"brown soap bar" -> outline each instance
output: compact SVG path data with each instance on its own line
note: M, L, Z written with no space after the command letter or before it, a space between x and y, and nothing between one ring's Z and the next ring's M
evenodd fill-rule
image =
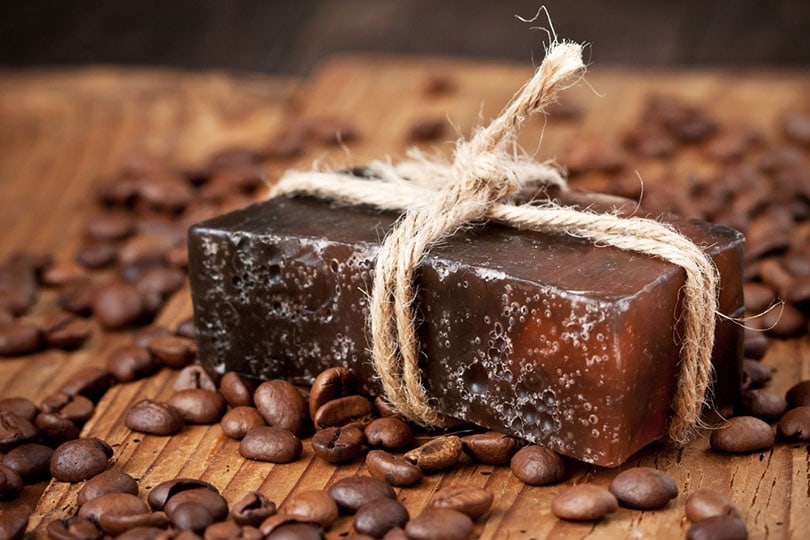
M571 457L605 466L618 465L642 447L665 435L677 378L680 346L679 291L685 279L683 270L665 261L609 247L597 247L587 240L563 234L536 233L491 224L466 229L431 250L417 274L423 380L439 411L446 415L536 442ZM194 225L189 235L190 272L200 359L208 366L264 379L281 377L308 383L324 368L340 365L352 368L372 394L379 391L370 362L367 340L367 302L378 245L397 216L361 207L340 207L310 198L278 198ZM730 316L742 315L741 265L743 237L737 231L714 225L675 220L676 227L706 249L723 275L719 311ZM716 405L731 403L739 394L742 341L742 328L720 319L713 355L718 382L714 389ZM604 207L602 197L566 195L562 203Z

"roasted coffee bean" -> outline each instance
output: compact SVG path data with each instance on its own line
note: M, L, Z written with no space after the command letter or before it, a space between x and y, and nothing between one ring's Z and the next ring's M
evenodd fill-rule
M764 313L761 318L761 324L768 329L768 334L782 338L789 338L801 335L805 329L806 319L801 311L790 303L785 303L778 309L774 309Z
M73 421L58 414L54 413L40 413L35 420L35 424L43 439L51 446L57 446L68 441L78 439L80 435L80 429Z
M461 455L462 445L460 438L453 435L436 437L424 444L404 454L405 459L416 465L424 472L432 472L446 469L455 465Z
M183 491L204 488L218 494L219 492L216 487L209 483L202 480L189 478L178 478L160 483L151 490L147 498L147 502L151 508L157 511L163 510L167 501L175 495Z
M781 439L788 441L792 441L805 442L810 441L810 406L802 406L789 410L780 420L777 425L777 431Z
M521 481L529 485L544 485L559 482L565 474L565 468L562 459L553 451L537 445L529 445L516 452L510 462L511 471Z
M378 416L381 417L399 416L398 411L385 399L377 395L373 401L374 407Z
M229 437L235 439L242 439L250 429L265 425L265 421L261 415L255 408L251 407L240 406L232 409L225 413L220 423L222 431ZM314 445L314 437L313 439L313 447Z
M379 538L386 534L389 530L395 527L404 527L410 518L409 512L400 502L394 499L383 498L372 501L364 505L357 510L353 520L353 526L358 533L368 535L374 538Z
M189 339L196 339L196 328L193 316L179 322L175 328L174 333L179 336L188 338Z
M412 519L406 524L405 529L408 538L412 540L433 540L439 538L446 540L465 540L471 537L474 527L474 523L468 516L455 510L444 508L428 508L418 516Z
M7 452L2 459L2 464L17 472L26 484L33 483L50 477L50 461L53 451L50 447L40 444L32 443L28 443L19 446Z
M353 460L361 453L363 446L363 433L358 427L351 425L350 426L334 427L318 430L312 437L311 444L314 454L330 463L344 463Z
M269 426L277 427L289 431L298 436L303 435L308 423L307 405L304 398L295 386L288 382L280 379L263 382L256 389L253 396L253 400L258 410Z
M70 283L60 287L57 299L58 305L63 309L69 312L82 316L86 316L92 314L92 303L95 296L96 286L90 281L76 282Z
M745 391L741 398L740 407L740 412L745 415L753 416L761 419L767 422L771 422L780 418L784 413L787 408L787 403L783 397L773 392L761 389Z
M125 212L111 211L106 211L90 217L85 223L85 234L89 237L99 240L120 240L132 234L135 229L135 223L131 216Z
M14 499L22 492L24 484L23 480L18 473L9 467L3 464L0 464L0 500Z
M20 321L8 323L0 326L0 356L12 357L30 354L40 349L43 342L43 338L41 330L35 324Z
M162 529L166 528L169 524L169 518L162 512L148 512L144 513L116 515L107 513L100 516L98 524L102 530L117 537L124 532L133 528L140 527L154 527Z
M6 398L0 399L0 409L11 412L24 419L30 422L33 422L39 412L38 407L29 399L22 397L10 397Z
M169 336L173 334L171 332L167 327L159 325L149 325L138 330L133 337L132 343L134 345L148 350L149 346L153 338L164 336Z
M375 477L383 480L390 485L395 486L409 486L417 483L422 480L423 476L422 469L404 458L391 454L383 450L372 450L367 455L365 461L366 466L370 474Z
M219 390L230 406L234 407L243 406L253 406L253 394L256 386L254 380L242 378L237 372L230 371L225 373L222 377L219 384Z
M72 261L62 261L53 263L44 269L41 276L41 281L45 286L58 287L73 282L86 281L89 277L88 272L80 265Z
M493 465L503 465L508 464L516 452L523 446L523 442L517 438L492 431L490 432L468 435L461 438L464 452L468 454L476 460L482 463Z
M92 401L87 397L80 395L70 395L63 392L58 392L49 396L42 402L40 407L43 413L54 413L73 422L78 425L81 425L92 417L95 407Z
M762 312L769 308L776 300L777 296L774 290L765 284L750 281L743 284L746 311L757 314Z
M214 391L201 389L188 389L174 393L168 401L168 403L176 408L183 416L186 422L196 424L212 424L218 422L222 415L225 409L225 400L220 394Z
M493 502L494 498L493 492L488 488L484 487L464 486L449 486L438 491L434 495L429 505L432 508L449 508L463 513L469 516L472 520L476 520L488 512Z
M746 540L748 537L748 532L744 522L739 517L730 515L721 515L704 519L693 523L687 531L686 536L686 540Z
M736 506L732 503L730 499L723 494L717 491L709 489L700 489L689 495L685 504L685 510L686 516L690 521L695 522L711 517L723 515L731 515L739 517L740 513Z
M218 492L207 487L192 488L169 494L169 498L166 500L163 510L171 519L179 506L188 502L192 502L200 504L204 506L216 521L224 520L228 515L228 508L227 501Z
M38 430L31 422L6 409L0 409L0 452L6 452L16 446L33 441L38 436Z
M413 435L412 430L409 425L397 417L389 416L390 417L378 418L372 421L365 427L364 432L365 438L368 445L374 447L380 447L391 450L399 450L409 447L413 442Z
M114 263L117 257L117 249L114 243L106 241L89 241L79 248L74 257L75 261L87 269L98 269L106 267Z
M13 315L18 316L26 312L35 302L37 293L35 277L35 273L27 268L15 268L11 265L6 264L0 267L0 308L10 311Z
M786 400L790 408L805 406L810 406L810 380L805 380L796 384L789 389L786 394Z
M93 523L87 519L75 516L70 518L55 520L48 523L46 530L48 537L54 540L97 540L103 537L103 532Z
M158 336L153 338L149 341L148 348L164 365L173 369L182 369L194 361L196 357L196 344L190 339L169 335L167 336Z
M367 418L372 414L373 408L372 404L367 398L357 395L351 395L332 400L325 403L317 410L313 419L316 428L321 429L328 427L341 426L354 422L360 422Z
M746 329L744 335L744 355L746 359L758 360L762 359L767 351L769 343L768 339L762 331Z
M148 266L161 264L166 252L178 242L178 237L176 233L167 230L168 223L159 221L149 222L143 218L138 225L141 229L151 228L152 230L143 232L125 241L119 250L118 259L121 266L138 265Z
M178 290L183 284L185 280L185 273L177 269L160 266L156 266L145 271L134 283L143 296L155 295L161 298L166 298Z
M209 510L204 505L197 502L184 502L176 507L170 517L171 524L174 528L182 530L191 530L197 533L202 533L210 525L215 521Z
M399 527L394 527L387 532L383 537L383 540L408 540L407 534L406 534L404 529Z
M130 529L121 534L116 536L116 540L168 540L171 538L178 538L180 535L171 536L170 533L162 528L146 526L139 526Z
M597 521L614 512L618 509L618 502L615 496L608 490L602 487L591 484L579 484L566 488L556 495L551 504L551 511L557 518L573 521Z
M774 445L775 435L773 429L764 421L751 416L737 416L729 420L722 426L712 432L710 438L710 444L713 449L731 453L747 453L770 448Z
M136 496L128 493L106 493L90 500L81 506L77 515L96 524L106 533L116 535L141 523L150 512L148 505ZM131 516L139 516L141 519L133 520Z
M243 527L233 522L228 521L215 523L206 528L204 532L204 540L262 540L263 538L260 529L253 527Z
M277 463L286 463L296 460L301 455L303 447L300 439L291 432L282 428L271 426L262 426L253 428L247 432L240 444L240 454L247 459Z
M772 379L772 369L758 361L746 358L743 362L743 387L750 390L762 388L764 386Z
M297 493L288 497L278 509L279 514L298 516L302 521L306 522L317 523L326 530L338 519L338 506L325 490L311 490Z
M23 511L5 511L0 516L0 538L7 540L22 540L28 525L28 513Z
M354 513L362 506L372 501L383 498L396 499L395 493L389 484L376 478L365 476L354 476L342 478L330 486L327 491L329 495L333 498L341 510L348 513Z
M273 528L271 532L267 533L264 532L266 528L263 523L261 530L265 540L324 540L323 532L321 528L314 524L288 521Z
M343 367L333 367L325 370L320 373L312 383L309 399L309 415L314 418L317 411L322 405L329 401L350 395L355 394L357 390L357 379L354 373L350 369Z
M89 322L72 314L62 320L57 326L45 328L45 340L49 346L69 351L74 350L82 346L92 333L92 327Z
M79 491L77 497L77 502L80 507L87 502L102 495L113 493L124 493L132 495L138 495L139 489L136 480L129 475L117 469L111 469L94 476L85 483Z
M107 467L110 459L113 455L113 449L105 442L96 438L85 438L65 442L54 450L50 464L50 473L56 480L68 482L77 482L88 479L104 471Z
M276 513L276 505L260 492L249 492L238 502L231 508L231 518L238 524L243 526L248 525L256 527L260 525L264 520Z
M118 382L130 382L150 375L156 371L159 366L156 360L149 351L141 347L133 345L125 345L117 348L110 352L106 359L106 368Z
M676 497L678 493L678 489L673 479L665 473L656 469L647 467L635 467L620 472L611 483L609 487L610 492L615 496L621 506L642 510L662 508L668 504L670 500Z
M114 281L96 289L92 304L92 310L96 318L105 329L113 330L122 329L135 323L145 314L146 310L142 296L134 285L118 281Z
M173 384L173 389L176 391L191 389L202 389L216 392L217 388L214 378L205 368L197 364L193 364L183 368L178 374Z
M168 403L145 399L136 403L129 409L125 418L125 425L135 431L157 435L170 435L178 432L183 426L185 421L181 412Z
M102 397L112 383L112 378L110 373L105 369L92 366L88 366L77 371L60 387L60 391L69 395L82 395L90 399L91 401L96 402Z

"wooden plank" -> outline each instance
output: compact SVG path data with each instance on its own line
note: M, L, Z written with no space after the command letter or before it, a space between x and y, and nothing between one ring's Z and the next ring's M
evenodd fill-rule
M7 74L0 80L0 224L5 232L2 255L25 245L68 255L81 226L70 218L89 201L93 181L113 174L130 149L142 147L188 163L199 162L209 150L231 143L261 145L290 113L309 118L328 117L349 120L361 134L360 140L345 147L312 146L297 164L307 168L312 159L333 167L362 164L385 155L403 156L411 123L426 116L446 117L466 135L480 118L491 118L530 74L530 68L495 64L476 64L437 59L406 61L383 58L344 58L326 65L289 106L291 84L269 79L239 81L217 76L149 74L146 83L127 71ZM542 488L522 486L506 468L472 465L427 478L421 485L398 492L413 516L419 513L439 487L459 483L490 486L496 493L495 507L476 527L482 538L681 538L689 524L682 515L686 494L702 486L728 491L743 512L753 538L796 537L810 526L809 457L807 446L778 445L770 452L730 457L710 452L705 435L682 449L654 445L627 463L655 466L672 474L681 489L678 499L659 512L621 510L597 526L561 522L550 516L549 503L564 485L585 479L606 486L617 472L571 462L566 484ZM180 475L197 476L216 484L232 502L248 490L259 489L279 504L291 493L325 487L338 478L365 471L361 463L337 468L314 458L307 442L302 460L283 467L246 461L238 456L237 444L223 436L218 426L194 426L169 439L132 434L120 423L128 405L142 397L169 398L174 374L165 370L153 378L114 387L101 401L98 414L86 425L83 435L104 437L116 448L116 465L140 479L144 493L157 482ZM590 135L615 139L637 115L643 97L653 91L677 94L710 106L722 122L745 118L766 128L775 137L774 118L785 109L803 104L810 89L810 77L800 73L649 72L593 70L586 85L573 89L570 96L586 108L581 123L531 120L520 139L525 149L539 149L538 158L554 157L579 138ZM22 394L39 400L81 365L100 365L104 351L128 338L126 333L97 336L87 348L74 354L51 353L0 362L0 395ZM771 388L782 393L798 378L810 378L810 339L777 342L763 362L778 369ZM54 481L47 488L30 520L41 536L44 523L74 510L76 487ZM664 178L681 178L698 160L688 153L675 164L639 160L634 166L650 186ZM158 320L170 326L191 313L186 291L175 296ZM455 81L455 92L430 97L421 92L427 80L438 73ZM344 517L329 531L328 538L340 538L351 530L351 518ZM453 146L444 142L438 149L447 153ZM445 138L450 141L456 134L448 130Z

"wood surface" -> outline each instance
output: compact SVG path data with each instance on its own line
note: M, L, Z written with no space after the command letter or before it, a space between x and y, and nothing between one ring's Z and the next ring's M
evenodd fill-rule
M0 258L23 248L69 257L79 241L83 214L91 206L95 183L111 177L132 153L147 152L186 166L198 166L209 152L238 144L260 148L291 117L327 117L350 121L362 138L342 147L312 146L294 165L308 168L313 159L330 166L358 165L383 155L402 156L409 143L408 134L412 122L425 117L445 117L465 135L480 118L491 118L532 72L527 66L454 62L438 59L343 58L327 63L311 80L300 83L276 78L112 69L0 73ZM617 471L571 462L566 483L548 487L525 487L504 467L466 465L444 474L429 475L418 487L399 490L399 497L415 516L439 487L458 484L486 485L496 493L494 509L476 525L481 538L679 538L689 528L682 507L688 493L706 486L728 492L743 513L752 538L799 538L810 529L810 454L806 445L779 445L767 452L732 457L710 451L705 435L681 449L658 445L642 451L625 465L650 465L672 474L680 489L679 497L663 510L646 512L623 509L597 525L561 522L550 514L549 502L563 486L585 480L607 486ZM115 448L115 465L139 479L143 496L158 482L180 476L198 477L214 483L232 503L247 491L258 489L279 504L292 492L326 487L338 478L364 471L361 462L337 468L313 457L307 441L302 459L284 466L245 461L238 455L238 443L224 436L218 425L186 427L179 435L167 438L136 434L122 425L127 406L144 397L168 399L175 373L165 369L156 376L110 389L82 434L104 438ZM721 121L739 122L742 117L774 134L776 117L786 109L805 106L810 86L809 74L778 72L680 72L602 71L594 68L586 84L573 89L569 97L585 108L580 122L531 120L520 140L526 149L539 148L538 157L552 158L583 136L615 138L636 118L645 96L655 90L709 105ZM21 395L39 402L82 365L103 365L105 352L130 338L130 332L98 333L80 350L71 354L49 351L25 358L0 360L0 397ZM46 522L73 513L78 486L56 482L27 487L22 498L0 504L0 512L34 507L28 528L41 538ZM763 362L777 369L771 388L782 393L795 381L810 378L810 339L774 342ZM650 187L663 178L682 178L695 163L687 153L681 160L665 163L639 160L633 167ZM170 327L192 313L186 289L172 299L157 320ZM422 91L427 80L438 73L455 81L454 92L430 97ZM343 517L328 531L328 538L343 538L351 529L351 518ZM54 300L45 293L31 316ZM287 164L267 163L271 175ZM446 130L445 141L456 137L452 129ZM440 143L437 150L447 152L452 146Z

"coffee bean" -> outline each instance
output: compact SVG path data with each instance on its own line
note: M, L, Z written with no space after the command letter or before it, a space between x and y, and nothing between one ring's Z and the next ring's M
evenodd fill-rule
M37 290L34 272L29 269L21 269L6 265L0 267L0 308L10 311L13 315L18 316L26 312L35 303Z
M181 369L194 361L196 357L196 344L190 339L169 335L167 336L158 336L153 338L149 341L148 348L164 365L173 369Z
M231 371L226 373L221 377L219 390L230 406L234 407L243 406L253 406L253 394L256 385L253 380L243 378L236 372Z
M22 492L24 484L23 480L17 472L4 464L0 464L0 500L14 499Z
M7 540L22 540L28 525L28 514L23 511L16 512L6 511L0 514L0 538Z
M739 517L730 515L721 515L707 518L693 523L687 531L686 536L686 540L746 540L748 537L748 532L744 522Z
M461 438L464 451L479 462L492 465L503 465L509 463L516 452L520 449L523 444L521 440L514 437L491 431L490 432L468 435Z
M51 446L57 446L62 444L79 438L80 434L79 427L71 420L55 413L40 413L35 420L35 424L43 439Z
M301 455L303 448L301 440L291 432L282 428L271 426L261 426L250 429L241 441L239 450L241 455L248 459L277 463L286 463L296 460Z
M150 514L148 505L136 496L128 493L106 493L90 500L81 506L77 515L96 524L106 533L116 535L132 527L128 526L132 521L131 516L144 516ZM145 518L141 517L138 524Z
M743 362L743 388L751 390L761 388L767 384L772 378L772 369L758 361L746 358Z
M242 439L249 430L253 428L265 425L264 419L255 408L251 407L240 406L232 409L225 413L221 420L220 425L224 433L229 437L237 440Z
M343 463L348 462L356 458L362 450L363 446L363 433L358 427L351 425L350 426L334 427L319 430L312 436L311 443L313 453L322 459L330 463Z
M270 532L265 532L267 529L263 523L261 530L265 540L323 540L323 530L318 526L313 524L287 521L280 525L273 527ZM275 519L275 515L267 520Z
M75 516L65 519L54 520L48 523L46 530L48 537L54 540L97 540L103 537L103 532L93 523L87 519Z
M729 420L722 426L712 431L710 438L710 444L713 449L731 453L746 453L773 447L775 436L773 429L764 421L751 416L737 416Z
M44 269L41 276L41 281L45 286L58 287L69 283L76 282L85 281L89 279L88 272L80 265L72 261L65 261L61 262L55 262Z
M373 402L376 412L379 417L384 417L399 416L398 411L385 399L379 396L376 396Z
M372 450L367 454L365 462L367 468L370 474L375 477L383 480L390 485L395 486L410 486L420 481L423 477L422 469L416 465L401 457L389 453L383 450Z
M172 335L171 331L166 327L161 325L156 325L152 324L144 327L138 330L133 337L132 344L145 349L149 350L149 345L154 338L164 336L168 336Z
M610 484L609 490L616 498L621 506L637 509L654 509L661 508L668 504L670 500L676 497L678 493L678 489L673 479L665 473L656 469L647 467L634 467L619 473Z
M231 517L238 525L248 525L256 527L260 525L264 520L276 513L276 505L260 492L249 492L238 502L231 508Z
M463 486L450 486L437 491L434 495L429 506L432 508L449 508L463 513L469 516L472 520L476 520L488 512L493 502L494 497L493 493L490 489L485 487Z
M114 493L124 493L132 495L138 495L139 489L136 480L129 475L117 469L111 469L98 474L89 479L82 487L79 491L77 497L77 502L80 507L87 502L99 496Z
M127 240L119 249L118 260L122 267L131 266L139 266L147 268L162 264L165 253L177 244L178 238L175 232L171 232L164 229L153 228L153 230L141 233ZM143 222L138 227L146 228Z
M69 312L82 316L86 316L92 314L92 305L96 292L96 286L90 281L76 282L70 283L60 287L57 299L59 306Z
M287 381L277 379L262 383L256 389L253 396L256 407L268 425L284 429L298 436L303 435L308 422L307 405L303 397L296 387Z
M27 322L12 322L0 326L0 356L12 357L30 354L40 349L43 341L43 337L40 329L34 324Z
M786 400L790 408L805 406L810 406L810 380L805 380L795 384L786 392Z
M99 240L120 240L132 234L135 228L135 224L131 216L124 212L117 212L107 211L90 217L85 223L85 233L88 237Z
M92 327L88 321L78 317L74 314L65 312L61 314L58 319L52 320L43 328L46 342L49 346L69 351L77 349L89 338L92 333Z
M49 396L42 402L40 407L43 413L53 413L69 420L78 425L81 425L92 417L94 410L94 405L92 401L86 397L81 395L70 395L63 392L59 392Z
M158 266L147 270L135 281L135 285L139 292L145 296L154 295L161 298L166 298L181 288L185 280L185 273L177 269Z
M321 372L316 378L312 384L309 398L309 415L314 418L317 411L322 405L329 401L350 395L355 394L357 390L357 379L354 373L350 369L343 367L332 367Z
M387 532L383 537L383 540L408 540L407 534L406 534L404 529L399 527L394 527Z
M810 406L801 406L790 410L783 416L777 425L777 431L781 439L788 441L792 441L805 442L810 441Z
M744 355L746 359L761 360L767 351L769 343L768 338L760 330L752 330L746 329L744 333Z
M287 498L277 511L281 514L298 516L302 521L316 523L327 530L338 518L338 506L325 490L311 490L297 493Z
M185 421L181 412L168 403L145 399L136 403L129 409L125 418L125 425L135 431L157 435L170 435L178 432L183 426Z
M33 441L38 436L38 430L31 422L6 409L0 409L0 452L6 452L18 445Z
M189 502L200 504L209 512L215 521L225 520L228 515L228 508L227 501L218 492L207 487L197 487L199 488L186 489L175 492L171 492L162 509L171 520L178 507Z
M232 540L236 539L247 540L263 540L262 532L257 528L249 526L245 527L229 521L214 523L205 529L204 536L204 540Z
M53 451L50 447L41 444L31 443L27 443L19 446L7 452L2 459L2 464L18 473L22 479L24 483L30 484L50 477L50 461Z
M196 424L212 424L218 422L224 412L225 406L225 401L223 397L215 391L200 389L188 389L174 393L168 401L168 403L176 408L183 416L186 422Z
M75 254L74 260L87 269L98 269L106 267L114 263L117 257L117 249L114 243L107 241L90 241L84 243Z
M197 533L201 533L210 525L214 522L214 518L205 506L197 502L184 502L176 507L170 517L171 524L174 528L182 530L191 530Z
M551 511L557 518L573 521L597 521L614 512L618 509L618 502L616 498L608 489L592 484L579 484L566 488L556 495L551 504Z
M439 538L446 540L465 540L471 537L474 527L473 521L467 515L451 509L443 508L431 508L424 511L418 516L412 519L406 524L405 529L408 538L412 540L433 540Z
M510 467L513 474L524 483L530 485L544 485L559 482L565 474L565 468L562 459L553 451L537 445L531 445L523 448L515 453L510 462Z
M748 281L743 285L746 311L753 313L761 313L770 307L776 300L777 294L768 286L761 283Z
M412 444L413 440L413 434L409 425L397 417L389 416L390 417L378 418L372 421L365 427L364 432L365 438L368 445L374 447L378 446L386 449L397 450L406 448Z
M462 444L460 438L452 435L436 437L424 444L404 454L405 459L418 466L422 471L431 472L442 470L454 466L460 457L462 449Z
M367 398L357 395L351 395L332 400L325 403L318 408L313 419L316 428L321 429L328 427L341 426L354 422L359 422L369 417L372 413L373 407L371 402Z
M105 329L114 330L121 329L136 323L145 313L146 307L138 290L133 284L115 281L101 286L95 292L92 304L92 310L96 318Z
M353 526L358 533L365 534L375 538L379 538L386 534L389 530L395 527L404 527L410 518L409 512L400 502L394 499L383 498L372 501L360 507L355 514L353 521Z
M342 478L330 486L327 491L330 497L335 500L340 510L349 513L354 513L361 507L366 504L375 500L384 498L395 499L396 497L395 493L389 484L379 479L366 476L354 476Z
M179 336L188 338L189 339L196 339L196 328L193 316L179 322L175 328L174 333Z
M173 389L176 391L191 389L202 389L216 392L217 388L214 378L205 368L197 364L193 364L183 368L178 374L173 384Z
M761 419L767 422L771 422L780 418L784 413L787 408L787 403L784 398L776 393L761 389L756 389L744 392L740 402L740 412L744 415L750 415Z
M150 375L156 371L159 367L158 363L151 353L144 348L133 345L124 345L112 350L106 358L106 368L118 382L130 382Z
M13 413L29 422L33 422L39 411L38 407L29 399L22 397L9 397L7 398L0 399L0 409L8 411Z
M147 498L147 502L153 510L160 511L164 509L167 501L180 492L190 490L204 488L218 494L219 492L217 488L211 484L202 480L189 478L178 478L160 483L151 490Z
M804 332L806 320L802 312L790 303L785 303L778 309L774 309L763 314L761 318L761 324L768 329L768 334L781 338L789 338L799 336Z
M104 471L107 467L110 459L113 455L113 449L105 442L96 438L85 438L65 442L54 450L50 464L50 473L56 480L68 482L77 482L88 479Z
M102 397L112 383L112 378L110 373L105 369L92 366L88 366L77 371L60 387L60 391L69 395L82 395L90 399L91 401L96 402Z
M736 506L723 494L717 491L709 489L699 489L688 496L685 505L685 510L686 516L690 521L695 522L711 517L723 515L730 515L739 517L740 513Z

